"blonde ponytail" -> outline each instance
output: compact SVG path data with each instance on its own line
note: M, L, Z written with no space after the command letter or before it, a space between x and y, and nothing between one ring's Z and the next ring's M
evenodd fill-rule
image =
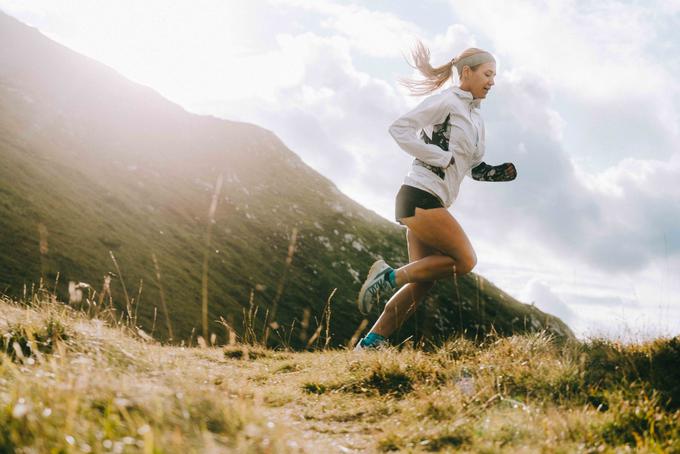
M406 78L399 79L399 83L408 88L412 95L416 96L427 95L442 87L453 74L453 69L460 60L484 51L477 48L469 48L462 52L459 56L440 66L433 67L430 62L430 51L421 41L417 41L416 46L411 52L413 63L409 62L409 65L418 70L425 78L424 80L418 80ZM457 69L459 77L462 76L462 67ZM479 65L476 65L470 68L474 71Z

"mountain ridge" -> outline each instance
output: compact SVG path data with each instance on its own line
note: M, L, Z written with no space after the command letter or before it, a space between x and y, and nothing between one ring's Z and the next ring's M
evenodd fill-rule
M68 281L85 281L100 290L104 274L115 272L110 253L115 255L124 279L117 272L111 287L116 305L122 309L122 282L134 293L143 286L142 299L139 303L140 323L147 329L154 324L160 338L167 338L158 313L159 289L164 285L178 339L187 337L200 328L202 265L207 249L211 332L224 332L216 321L222 317L237 326L251 303L261 307L259 324L267 310L278 305L280 327L321 318L328 297L336 290L332 304L331 330L337 342L346 342L362 321L353 302L366 269L379 256L398 266L407 262L403 230L343 194L329 179L311 169L272 132L253 124L193 114L165 99L155 90L127 81L113 70L47 39L36 30L0 13L0 41L14 45L0 47L0 195L0 229L7 240L0 247L0 288L16 296L24 283L42 278L53 283L60 272L57 291L65 295ZM397 336L443 336L455 329L476 336L495 330L502 333L546 329L562 336L572 336L570 329L556 318L515 300L478 275L472 274L438 285L414 318ZM214 217L208 215L219 177L223 182ZM165 281L156 280L154 255ZM311 333L298 332L295 336L302 345ZM212 224L212 242L206 246L207 225Z

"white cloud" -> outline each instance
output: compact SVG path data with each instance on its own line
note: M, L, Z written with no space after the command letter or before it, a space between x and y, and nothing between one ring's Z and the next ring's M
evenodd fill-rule
M471 47L476 47L477 43L473 34L464 26L460 24L452 24L444 32L436 35L427 42L432 54L433 64L441 63L447 61L461 53L465 49Z
M540 310L557 316L570 326L573 330L575 326L580 326L577 315L556 295L546 283L538 279L531 279L526 285L522 293L521 299L536 305Z
M567 150L561 142L559 128L555 128L551 97L534 76L500 74L497 82L497 102L493 109L485 109L489 147L486 160L491 163L511 161L517 164L519 176L515 182L503 184L467 183L462 193L458 208L477 220L490 239L495 235L482 224L489 221L494 225L502 226L505 235L530 236L553 254L614 272L641 270L651 261L659 257L661 244L665 235L668 254L680 254L680 192L672 182L680 180L680 170L676 156L670 161L627 159L600 174L585 173L573 163ZM494 219L503 220L503 224L493 223Z
M677 26L680 17L658 13L663 8L671 8L669 3L659 6L659 2L631 3L612 0L580 2L571 0L539 1L519 0L515 2L494 1L478 2L456 0L449 3L462 22L491 42L490 50L509 60L514 68L529 71L544 79L566 110L564 115L575 127L567 138L575 153L605 155L594 164L600 168L616 162L615 152L628 156L668 157L668 153L661 155L673 143L680 141L680 114L677 109L680 93L680 86L675 75L679 66Z
M389 219L393 218L393 199L412 159L400 150L387 133L388 125L420 99L408 97L396 81L386 81L357 69L354 63L356 48L349 39L342 34L327 36L307 32L295 35L280 35L277 39L278 49L268 51L267 61L284 61L296 78L289 83L278 83L274 81L267 86L266 96L259 97L254 93L220 102L195 103L193 109L208 113L217 110L223 117L244 119L259 124L275 131L287 145L318 171L329 177L346 193ZM456 25L425 42L433 48L433 59L451 57L451 48L463 49L473 44L473 39L464 27ZM398 54L405 76L409 69ZM407 47L389 46L400 51L409 50L411 41ZM313 8L308 2L304 7ZM342 8L343 14L349 14Z
M316 0L312 2L303 0L274 0L276 4L284 6L293 7L316 13L322 16L321 25L332 32L345 38L352 49L372 57L381 58L396 57L400 55L399 49L409 45L416 38L424 34L418 26L389 12L375 11L355 4L343 3L325 0Z
M403 171L394 169L395 160L385 159L390 145L386 130L396 113L403 107L400 97L390 85L356 69L352 62L349 43L343 37L322 37L312 33L298 35L283 35L278 38L279 49L271 53L269 59L287 61L290 67L294 67L297 77L293 84L271 84L264 99L254 99L253 95L223 103L220 113L225 117L246 119L257 123L275 131L287 145L323 174L330 176L341 188L351 187L358 181L382 188L386 185L398 186ZM205 111L215 106L211 105L200 109ZM375 161L382 161L379 167Z
M549 255L587 267L615 273L641 273L661 258L662 252L677 257L680 247L680 193L671 182L680 180L680 137L677 132L678 109L671 99L658 96L659 89L672 95L680 90L666 61L652 51L660 39L652 9L613 1L602 3L576 3L567 0L555 2L452 2L452 6L463 21L494 44L492 49L505 57L511 70L500 72L493 98L485 101L483 113L487 121L488 161L515 161L518 165L520 178L508 186L467 185L459 209L475 220L491 212L490 225L503 225L502 233L480 221L475 223L487 242L500 235L517 242L519 238L533 238ZM593 154L598 163L592 166Z
M567 86L591 99L617 97L625 90L635 87L635 91L650 95L657 92L657 87L670 81L657 58L648 52L657 39L653 10L649 7L610 0L602 1L575 2L571 0L541 1L520 0L515 2L495 1L478 2L457 0L450 3L461 22L481 31L493 44L493 50L511 58L515 65L521 65L538 72L552 83Z
M660 282L668 282L668 273L657 272L663 260L675 265L667 269L680 270L680 190L674 182L680 181L680 142L676 135L658 127L656 103L626 105L627 93L610 102L583 97L570 105L574 112L566 112L559 107L569 90L529 68L518 69L510 58L511 70L500 72L493 98L484 102L483 111L487 125L487 163L513 161L518 165L519 179L508 184L465 183L456 212L466 221L472 236L476 238L482 273L500 279L503 287L519 298L528 298L539 269L555 298L572 308L585 309L589 317L576 322L578 333L651 336L677 332L680 327L656 316L663 310L670 311L680 296L680 288L666 285L663 299L656 293ZM646 141L661 149L655 154L643 152L636 158L633 150L622 148L613 163L597 172L580 166L579 151L573 149L570 138L580 131L562 115L581 117L582 124L598 124L601 118L589 116L597 109L608 109L606 121L616 123L620 142L639 140L643 146ZM606 144L605 128L593 128L592 136ZM602 321L618 319L617 328L602 330ZM595 275L603 287L599 290L590 282Z

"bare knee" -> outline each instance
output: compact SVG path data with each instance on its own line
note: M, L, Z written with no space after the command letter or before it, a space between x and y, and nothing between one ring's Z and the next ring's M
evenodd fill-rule
M477 263L477 257L474 251L471 251L471 253L467 254L463 257L456 259L455 273L460 275L469 273L473 270Z

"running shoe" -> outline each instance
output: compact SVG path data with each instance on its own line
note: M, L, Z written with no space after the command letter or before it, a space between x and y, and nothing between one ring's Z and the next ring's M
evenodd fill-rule
M368 351L372 351L381 350L387 347L390 343L384 337L380 336L375 336L378 338L371 339L370 334L363 338L360 339L353 350L355 352Z
M353 350L354 352L371 351L375 351L382 350L385 346L388 343L382 343L370 346L365 346L361 343L363 339L358 342Z
M382 259L374 262L369 271L366 279L360 290L357 302L359 310L362 314L368 314L375 303L380 302L382 297L389 294L394 290L388 278L388 273L393 269Z

